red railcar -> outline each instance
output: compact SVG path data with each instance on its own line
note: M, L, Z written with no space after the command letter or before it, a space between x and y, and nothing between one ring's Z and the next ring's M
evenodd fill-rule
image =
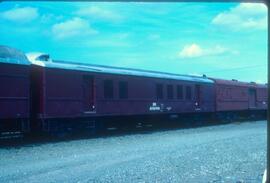
M262 84L258 84L251 82L252 83L244 82L240 82L236 80L228 80L214 79L215 83L215 92L216 108L216 112L233 112L249 114L249 115L257 112L265 113L267 108L267 86Z
M58 130L58 126L65 126L66 124L73 123L71 126L79 125L76 119L88 121L95 120L99 117L109 116L112 121L112 117L127 116L132 116L174 114L212 113L215 111L214 104L214 82L208 78L178 75L156 72L151 72L140 70L118 68L93 65L84 65L46 61L38 61L32 58L32 67L33 83L35 90L36 102L34 102L39 125L43 130L48 131Z
M31 129L29 127L30 109L30 82L29 78L30 74L30 63L22 52L12 48L4 46L0 46L0 83L1 87L0 92L0 131L2 135L10 133L23 132L27 132Z

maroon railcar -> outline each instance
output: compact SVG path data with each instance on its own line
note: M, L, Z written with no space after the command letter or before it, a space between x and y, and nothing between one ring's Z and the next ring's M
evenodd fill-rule
M163 117L164 116L184 116L188 115L194 118L204 116L221 116L222 119L232 116L230 115L238 116L242 112L249 115L259 111L265 115L267 104L267 89L266 85L260 85L253 83L248 83L215 79L210 79L206 77L198 77L157 72L95 65L88 65L69 63L61 61L51 61L48 55L41 54L38 56L28 56L32 63L31 69L32 97L32 109L33 118L32 122L33 132L37 129L49 132L57 132L64 130L78 128L90 128L97 129L96 125L100 125L106 118L110 121L125 117L125 123L129 123L131 118L143 116L143 119L153 116Z
M60 127L70 123L80 126L78 120L83 121L87 124L90 121L96 122L97 118L108 116L112 121L112 117L127 116L157 115L176 114L210 113L215 111L214 104L214 82L208 78L200 77L178 75L156 72L151 72L140 70L118 68L93 65L83 65L67 63L61 63L58 61L43 61L32 58L32 81L35 89L34 94L37 101L33 102L35 106L38 127L46 131L50 131L59 130L59 122L62 121Z
M214 79L215 83L216 107L216 111L219 112L236 112L240 113L241 111L248 114L259 112L265 113L267 109L267 86L262 84L250 83L246 82L242 82L235 80L228 80Z
M30 83L29 79L30 73L30 63L22 52L12 48L4 46L0 46L0 83L1 87L0 92L0 131L2 136L9 134L20 132L27 132L31 129L29 127L30 109Z

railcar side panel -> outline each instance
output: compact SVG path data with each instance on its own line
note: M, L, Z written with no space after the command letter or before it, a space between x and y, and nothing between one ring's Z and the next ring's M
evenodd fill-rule
M214 112L215 110L215 89L213 84L201 84L200 87L200 98L201 102L200 107L203 112Z
M38 115L44 118L81 118L97 116L142 115L153 114L205 112L214 112L214 89L213 84L208 84L167 79L160 79L156 78L121 75L70 70L51 68L44 68L43 78L40 76L40 83L43 83L40 90L43 88L43 97L39 103L44 105L44 110L38 110L42 113ZM163 99L157 98L156 88L157 84L162 84L163 88ZM199 96L200 100L200 106L196 105L198 98L195 94L195 86L200 86ZM182 98L177 98L177 86L183 86ZM106 97L106 92L105 82L110 83L108 87L112 96ZM127 94L123 95L121 85L124 81ZM168 97L168 85L171 91L172 96ZM188 99L187 88L189 88L190 95Z
M48 117L65 117L63 118L81 116L83 112L83 85L82 74L78 72L74 71L57 69L51 69L45 68L45 101L46 111L45 116Z
M216 111L239 111L258 110L262 110L260 109L266 110L267 108L267 90L266 86L253 83L250 83L234 81L224 80L214 79L215 83L216 93Z
M216 110L219 111L228 111L241 110L245 110L249 109L248 89L247 87L241 86L225 85L221 85L217 84L216 87Z
M142 77L127 76L115 75L103 75L98 76L97 86L98 96L97 113L107 115L113 114L117 115L138 114L152 114L175 113L209 112L214 111L214 90L213 85L209 84L204 84L192 82L175 80L162 79ZM110 99L104 98L104 81L109 79L112 80L114 87L113 92L114 96ZM119 90L118 83L125 80L128 84L128 97L124 99L119 98ZM195 86L196 84L201 86L202 89L200 94L201 96L202 103L199 110L197 110L195 92ZM162 86L162 97L158 98L157 96L156 89L157 85ZM177 95L177 86L183 87L182 96L180 99ZM186 87L189 87L191 95L189 99L186 98ZM168 96L168 87L171 88L171 96Z
M267 90L266 86L264 87L260 87L256 88L256 108L258 109L262 109L266 110L267 108L268 99L267 94Z
M0 83L2 87L1 86L0 95L0 119L8 119L27 118L29 117L30 95L29 68L30 67L25 65L11 64L0 63Z

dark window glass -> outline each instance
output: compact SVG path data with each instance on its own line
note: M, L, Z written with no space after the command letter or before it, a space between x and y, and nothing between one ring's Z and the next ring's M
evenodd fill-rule
M183 86L181 85L177 85L177 99L183 99Z
M173 99L173 85L167 85L167 98L169 99Z
M157 99L163 99L163 85L161 84L157 84L156 87L156 93Z
M128 97L128 83L125 81L120 81L119 84L119 98L122 99L127 99Z
M191 100L192 97L191 88L190 86L186 86L186 100Z
M113 81L111 80L105 80L104 83L104 98L108 99L112 99L113 97Z

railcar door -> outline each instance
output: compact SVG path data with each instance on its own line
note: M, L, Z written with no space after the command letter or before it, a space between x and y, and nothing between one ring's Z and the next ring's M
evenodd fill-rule
M200 110L201 100L201 88L199 84L195 85L195 108L196 110Z
M93 76L86 75L84 76L83 77L83 108L85 113L90 112L91 112L95 111L95 107L94 94L94 80Z
M249 108L255 108L256 106L256 90L254 89L249 89Z

